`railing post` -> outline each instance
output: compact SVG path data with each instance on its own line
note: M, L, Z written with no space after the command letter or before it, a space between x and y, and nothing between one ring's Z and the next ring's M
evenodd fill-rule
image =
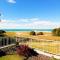
M4 45L3 41L3 37L1 40L1 45L3 46Z
M8 44L8 36L7 38L7 46Z

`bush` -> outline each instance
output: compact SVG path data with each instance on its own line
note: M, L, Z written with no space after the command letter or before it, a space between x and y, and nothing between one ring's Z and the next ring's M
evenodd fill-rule
M38 35L44 35L43 32L39 32L39 33L36 34Z
M37 56L39 54L32 49L26 45L21 45L17 47L16 50L19 56L20 55L25 56L27 59L32 56Z
M60 36L60 28L56 28L52 30L53 35L56 36Z
M0 37L4 37L6 35L3 33L7 33L3 30L0 30Z
M57 36L60 36L60 28L58 28L56 34L57 32Z
M0 30L0 33L7 33L3 30Z
M31 30L30 35L36 35L36 34L33 30L32 32Z
M0 51L0 57L7 55L6 54L6 52L1 50Z
M53 35L57 36L55 35L58 35L56 33L57 29L56 28L52 30Z

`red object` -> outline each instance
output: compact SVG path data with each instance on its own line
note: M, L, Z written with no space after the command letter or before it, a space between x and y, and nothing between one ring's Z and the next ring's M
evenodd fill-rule
M17 47L16 50L19 56L20 55L27 56L29 52L28 51L29 47L26 45L21 45Z

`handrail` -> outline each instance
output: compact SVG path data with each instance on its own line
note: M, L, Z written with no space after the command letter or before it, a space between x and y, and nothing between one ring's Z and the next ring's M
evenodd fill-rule
M7 46L0 47L0 49L6 48L12 46L16 45L15 44L11 44L9 45L5 45Z

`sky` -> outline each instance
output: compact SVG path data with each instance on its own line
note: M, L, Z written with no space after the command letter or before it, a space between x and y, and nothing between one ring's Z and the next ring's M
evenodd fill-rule
M48 29L60 27L60 0L0 0L0 14L1 12L0 20L1 18L0 25L0 29Z

